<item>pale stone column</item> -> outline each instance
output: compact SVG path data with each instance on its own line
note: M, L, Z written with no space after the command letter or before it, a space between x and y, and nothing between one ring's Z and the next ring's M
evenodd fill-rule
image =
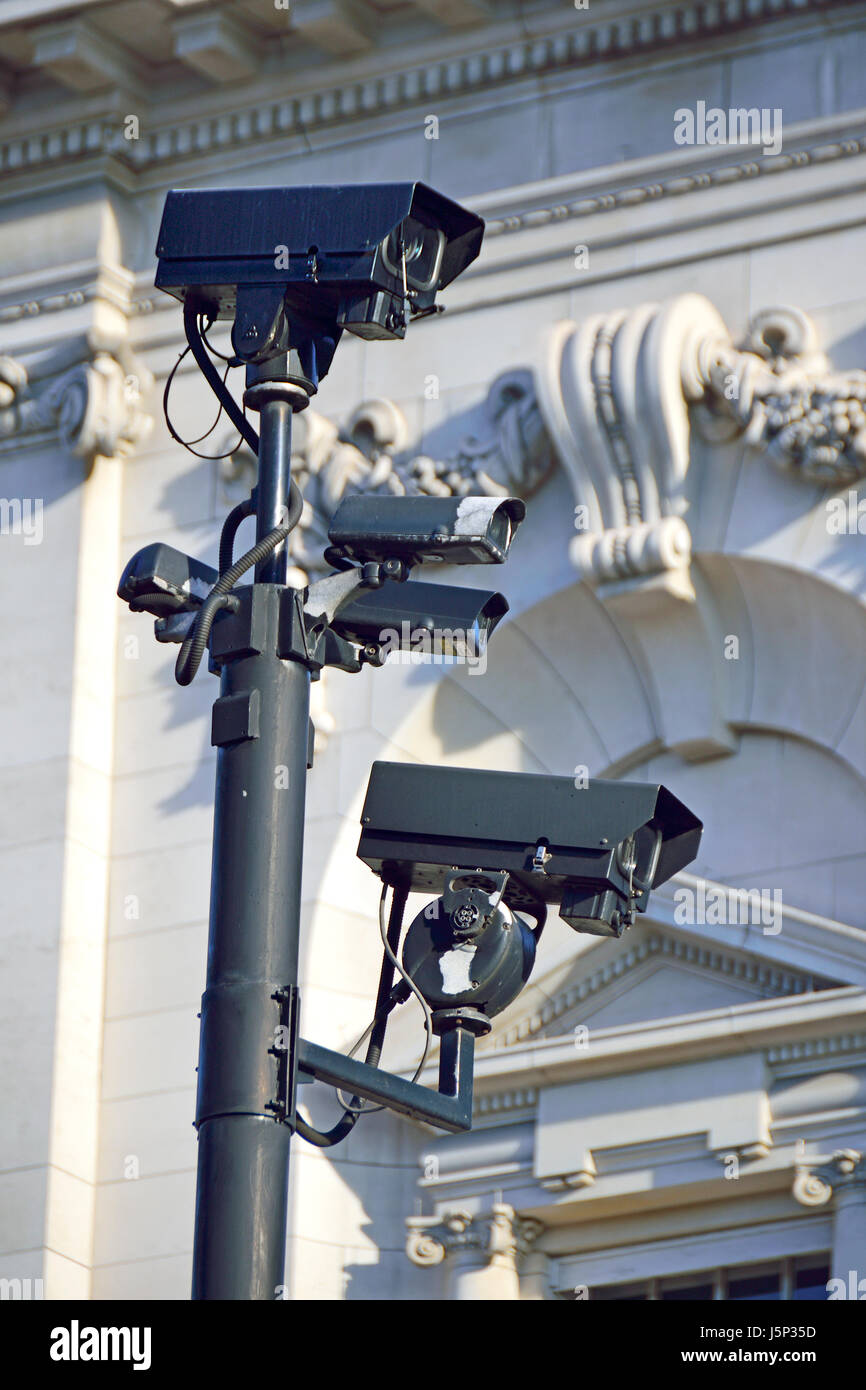
M522 1262L520 1270L520 1298L524 1301L545 1301L553 1298L551 1287L550 1260L547 1254L536 1247L528 1251Z
M45 1168L42 1186L27 1211L30 1230L42 1225L41 1271L47 1300L90 1297L98 1158L110 854L117 625L120 605L115 593L123 562L120 545L123 463L152 423L141 402L151 377L119 337L96 324L85 334L52 348L28 364L0 356L0 461L5 465L4 488L25 488L31 495L16 503L39 516L33 546L5 544L0 567L0 586L21 608L20 634L27 636L23 658L32 681L54 687L53 715L62 730L54 739L54 758L39 759L38 750L18 766L13 758L0 759L0 773L20 772L22 787L46 787L46 769L53 772L54 827L43 844L41 882L17 933L10 921L4 944L20 979L40 978L40 993L26 1001L28 1029L40 1038L48 1127L25 1132L27 1169ZM38 693L24 679L9 710L28 736L28 704ZM59 883L57 906L38 897L43 884ZM32 820L32 794L24 800Z
M476 1214L460 1209L447 1211L437 1216L407 1218L407 1256L418 1267L433 1267L442 1263L448 1254L448 1298L452 1300L519 1301L521 1293L518 1277L518 1261L542 1229L540 1223L517 1216L512 1206L496 1202L487 1212Z
M836 1151L828 1160L813 1161L808 1168L801 1168L795 1179L793 1192L796 1198L802 1205L810 1207L823 1206L834 1200L833 1227L832 1278L844 1281L848 1297L857 1298L860 1281L866 1286L866 1158L856 1150Z

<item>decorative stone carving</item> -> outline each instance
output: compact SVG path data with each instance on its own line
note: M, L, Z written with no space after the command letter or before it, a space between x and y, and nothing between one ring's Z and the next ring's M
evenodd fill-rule
M532 376L527 371L514 371L499 377L490 389L485 407L488 429L480 436L467 434L453 453L443 461L436 462L422 455L410 459L406 470L411 483L407 490L442 496L476 494L529 496L541 485L554 467L555 457L539 408Z
M561 462L571 480L577 504L571 558L584 580L597 586L662 575L683 598L694 597L688 578L692 541L683 516L687 509L686 482L690 461L689 401L702 395L699 352L704 340L725 341L726 328L713 306L700 295L684 295L663 305L647 304L632 310L592 316L580 323L561 322L552 329L537 384L542 414Z
M793 1195L800 1204L811 1208L828 1204L837 1190L857 1186L866 1187L866 1158L858 1151L845 1149L834 1152L829 1158L811 1160L808 1166L799 1166L793 1185Z
M152 385L150 373L135 360L124 344L93 344L88 340L76 340L38 359L27 367L9 357L0 357L0 453L20 446L22 436L57 435L64 449L90 462L97 456L126 456L148 434L153 421L142 407L142 400Z
M818 349L815 329L806 315L795 308L770 308L755 316L741 346L736 346L716 310L705 297L691 293L666 302L555 325L537 382L541 412L559 459L571 479L577 504L571 556L583 579L599 588L628 587L660 577L668 591L686 599L694 597L688 574L692 544L687 522L692 427L717 444L739 437L749 446L764 449L773 462L802 480L836 488L866 476L866 371L835 372Z
M826 358L818 352L815 329L805 314L793 309L770 309L758 315L751 323L744 351L723 343L703 345L701 367L710 411L733 424L733 432L742 432L750 445L764 447L772 461L786 471L811 483L838 488L866 477L866 371L834 372Z
M510 1205L495 1202L488 1212L478 1215L459 1208L434 1217L407 1217L407 1235L406 1252L412 1263L425 1268L439 1266L450 1252L470 1250L480 1252L489 1263L505 1263L512 1267L517 1257L526 1252L544 1227L534 1219L518 1217Z

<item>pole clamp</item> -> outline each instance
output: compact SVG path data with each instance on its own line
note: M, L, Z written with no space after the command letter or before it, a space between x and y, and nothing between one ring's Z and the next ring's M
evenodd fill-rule
M209 1119L229 1115L257 1115L293 1124L299 1006L297 988L272 981L240 981L209 986L202 998L197 1100L195 1124L197 1129Z

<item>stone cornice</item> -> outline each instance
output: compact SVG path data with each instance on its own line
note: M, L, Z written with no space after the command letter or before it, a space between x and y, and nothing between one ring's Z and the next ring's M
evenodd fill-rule
M811 122L800 122L786 131L785 149L779 155L732 159L730 149L676 151L519 188L499 191L474 201L473 205L486 219L486 239L623 209L633 210L648 203L767 178L793 170L828 165L866 153L866 109ZM515 210L496 213L514 203Z
M502 190L472 200L472 204L486 220L485 248L478 266L472 267L448 302L452 316L485 301L486 281L508 268L514 255L524 256L523 239L531 239L530 260L552 256L561 263L560 239L574 239L569 222L620 212L645 213L665 199L726 191L739 186L746 192L770 177L770 187L779 191L782 185L769 176L795 171L851 168L851 188L859 191L866 182L866 173L859 163L866 152L866 108L843 115L800 123L786 131L786 152L775 158L732 160L730 150L677 151ZM46 294L34 290L29 276L26 293L11 281L0 287L11 298L0 310L0 322L78 307L80 294L93 298L93 286L77 282L76 267L70 265L60 274L54 268L46 276ZM176 300L153 289L153 268L135 274L130 298L125 284L116 304L134 319L177 309ZM814 191L804 184L798 193L789 192L786 201L814 202ZM538 235L558 232L556 247L536 247ZM844 186L835 185L827 191L834 210ZM591 239L594 252L608 240L594 232ZM580 284L590 284L596 277L594 271L581 274ZM124 184L133 189L134 177L127 169ZM669 220L665 222L665 237L672 233ZM521 289L506 297L521 297L526 291ZM94 135L94 150L103 145ZM4 147L0 136L0 160Z
M843 988L705 1011L690 1015L591 1031L591 1047L577 1049L571 1036L523 1042L504 1048L478 1052L476 1063L476 1082L479 1095L509 1081L523 1089L577 1080L747 1052L764 1052L782 1046L788 1036L792 1041L831 1036L834 1031L847 1037L862 1031L866 1013L866 992L858 988Z
M534 1087L519 1087L488 1094L475 1096L473 1106L474 1114L479 1117L496 1116L504 1114L513 1115L533 1112L538 1100L538 1090Z
M567 1069L567 1063L576 1059L572 1039L567 1037L552 1040L554 1047L551 1053L539 1051L543 1043L522 1042L510 1047L508 1065L502 1052L478 1053L478 1061L494 1058L496 1066L477 1066L477 1083L472 1112L479 1121L498 1122L533 1120L540 1092L548 1085L583 1079L594 1073L584 1063ZM830 1064L838 1066L841 1058L859 1058L866 1048L866 1031L847 1031L793 1039L762 1047L764 1059L778 1081L791 1075L802 1076L802 1062L810 1063L809 1072L824 1070ZM662 1025L650 1023L638 1027L634 1055L643 1057L644 1046ZM655 1058L652 1064L697 1060L704 1053L692 1052L686 1043L680 1057ZM499 1085L507 1077L513 1078L512 1085ZM624 1072L630 1069L625 1064L616 1071ZM710 1014L692 1017L710 1019ZM619 1030L604 1030L612 1036ZM551 1059L556 1065L556 1071L551 1070ZM435 1079L431 1073L428 1083L433 1084ZM689 1020L671 1020L677 1024Z
M161 169L216 153L259 147L275 138L298 137L378 116L495 90L505 84L661 51L675 55L678 49L731 32L779 22L862 8L862 0L789 0L701 0L693 2L661 5L605 4L603 17L554 11L552 20L547 10L524 16L519 27L511 20L462 34L458 41L427 41L423 62L399 67L399 49L375 50L375 75L370 74L370 60L330 66L311 83L308 72L291 72L293 96L285 97L285 83L266 75L263 86L273 85L274 95L251 100L249 86L238 87L238 97L220 92L218 106L207 96L176 105L169 122L152 128L145 118L137 140L126 140L122 123L130 102L115 87L106 96L107 115L76 116L74 108L64 109L62 123L3 134L0 123L0 168L7 176L107 155L122 186L126 182L121 172ZM264 79L257 72L255 90L260 93Z
M7 279L2 285L2 292L10 297L6 303L0 303L0 325L14 324L22 320L51 316L96 303L107 304L127 318L135 312L130 297L135 279L124 268L94 259L64 266L61 271L51 266L41 274ZM169 306L178 302L165 295Z
M837 117L800 123L788 132L786 152L778 157L732 161L728 149L701 153L679 151L504 190L473 200L473 205L487 220L485 248L478 266L470 269L462 286L448 298L451 315L485 302L486 280L507 269L514 254L521 255L523 237L532 240L531 260L552 255L561 263L561 245L543 250L534 246L539 234L557 231L566 242L575 236L569 222L619 212L650 212L661 200L705 193L709 195L738 186L745 192L772 175L795 171L851 168L854 188L866 184L866 174L861 167L866 148L866 113L865 109ZM34 292L14 298L0 309L0 321L11 321L41 312L57 312L77 306L77 293L89 294L88 286L68 287L74 268L68 267L65 286L52 270L50 291L43 295ZM131 299L124 307L129 316L138 318L176 309L176 300L153 289L153 269L137 273ZM788 201L814 202L814 191L804 184L797 194L789 192ZM830 201L836 209L841 189L834 184ZM592 271L581 276L581 283L591 283L596 277ZM595 232L591 238L594 251L602 244ZM5 292L15 297L15 287L8 285ZM779 191L782 185L771 180L769 186ZM524 289L506 297L522 297ZM670 235L670 224L665 222L665 235Z
M496 1036L494 1047L507 1047L531 1037L580 1003L592 997L652 958L673 960L710 971L717 975L750 984L773 995L787 996L814 991L820 985L812 976L777 968L753 959L743 959L723 951L714 945L705 946L683 939L657 933L644 935L628 949L582 979L568 985L551 997L539 1008Z
M812 1061L835 1058L839 1056L866 1051L866 1032L843 1035L804 1039L770 1047L766 1054L768 1062L775 1067L782 1067L789 1063L798 1063L805 1060Z
M825 1037L804 1038L765 1049L765 1058L777 1081L803 1075L802 1061L812 1063L809 1067L810 1074L840 1065L840 1058L855 1059L855 1066L866 1052L866 1033L835 1033ZM511 1119L522 1120L534 1118L539 1092L544 1086L544 1077L539 1077L538 1086L519 1086L474 1094L473 1111L476 1119ZM774 1119L774 1129L782 1125Z
M723 925L682 926L675 921L673 893L681 886L725 889L723 885L681 871L654 893L647 921L635 931L635 945L641 947L643 933L693 945L699 953L746 960L768 980L813 981L822 966L823 978L847 982L809 995L804 992L679 1018L628 1025L624 1037L639 1036L642 1041L623 1044L623 1053L659 1044L681 1050L688 1061L689 1037L710 1040L723 1037L727 1030L733 1038L740 1024L749 1030L770 1028L763 1043L768 1063L782 1068L802 1060L818 1063L839 1054L849 1055L866 1049L866 1032L843 1024L838 1028L792 1031L788 1011L794 1008L797 1019L862 1016L866 999L866 975L863 964L866 934L861 930L785 904L781 909L783 926L778 935L764 935L760 927ZM588 997L607 984L604 977L619 979L626 967L617 970L609 941L582 939L576 956L573 938L560 936L555 946L552 937L518 1005L497 1023L505 1038L518 1038L500 1045L495 1037L476 1054L492 1077L512 1073L513 1088L476 1092L476 1107L480 1114L532 1107L548 1058L564 1065L573 1063L586 1075L588 1052L575 1052L573 1036L539 1038L535 1018L544 1026L554 1003L560 1015L578 1001L576 992L569 1005L564 1001L585 982L563 979L576 968L587 970ZM593 1031L594 1040L608 1039L611 1057L618 1051L621 1028ZM596 956L605 963L593 970ZM428 1083L436 1085L432 1071ZM627 948L623 939L616 949Z

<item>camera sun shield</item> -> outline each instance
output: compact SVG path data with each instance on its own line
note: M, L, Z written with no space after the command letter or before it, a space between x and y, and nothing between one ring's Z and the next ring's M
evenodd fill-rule
M332 545L344 555L359 562L399 559L409 566L425 562L456 564L501 563L506 559L515 531L525 515L525 504L518 498L469 496L461 497L383 496L355 494L344 498L333 515L328 532Z
M477 656L508 609L506 598L496 592L409 580L400 583L387 579L380 588L363 590L337 610L332 625L339 635L362 645L386 643L402 650L431 649L457 658Z
M269 312L275 324L281 313L310 332L310 324L338 334L344 328L364 338L401 338L405 333L407 314L431 311L437 293L451 282L478 256L485 226L480 218L421 182L352 185L173 190L167 194L158 240L156 286L182 300L192 297L197 307L217 318L233 320L254 287L260 299L270 289ZM280 336L271 325L256 324L264 340Z
M219 578L216 570L166 544L156 543L147 546L136 553L125 567L117 591L120 598L127 602L132 611L146 611L159 618L196 608L207 596Z
M504 899L513 910L532 910L539 902L562 904L561 914L575 930L617 936L629 910L645 911L650 892L696 858L703 824L666 787L656 784L594 780L580 788L568 777L375 762L372 769L363 810L358 856L385 882L419 892L440 893L448 874L458 868L509 872Z

